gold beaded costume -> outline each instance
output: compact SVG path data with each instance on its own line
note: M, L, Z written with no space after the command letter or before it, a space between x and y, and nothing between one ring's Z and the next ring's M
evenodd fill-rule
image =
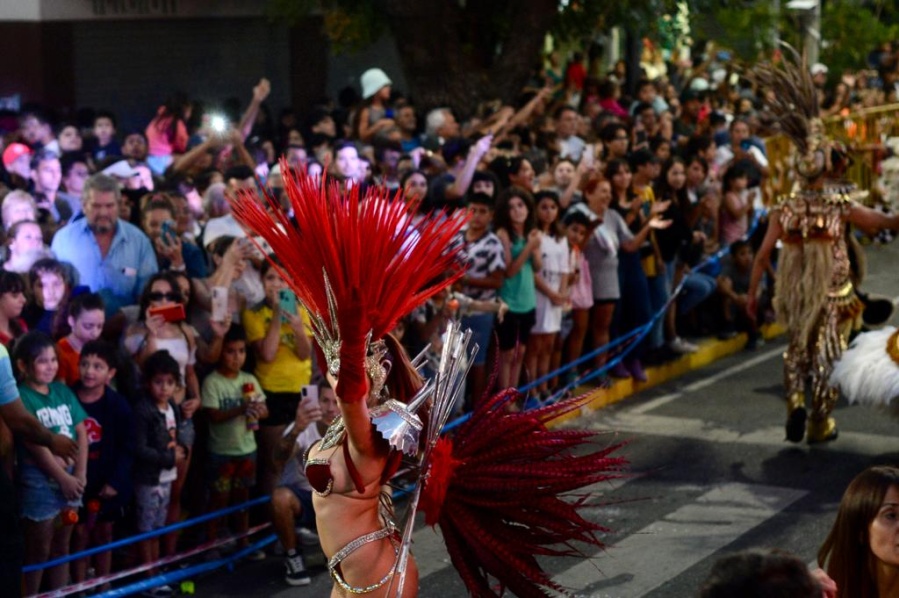
M846 347L848 336L854 325L860 325L864 306L853 289L846 229L856 205L851 198L853 187L839 180L849 163L845 148L827 137L819 115L816 91L806 64L793 48L786 46L781 64L759 64L747 75L759 87L772 91L769 104L783 133L791 139L796 150L794 155L795 191L777 200L771 211L772 226L757 256L750 292L757 290L760 264L767 261L774 243L773 233L779 232L782 249L779 261L774 306L779 319L788 329L789 343L784 359L784 378L788 412L786 439L798 443L805 437L810 444L836 439L837 429L831 414L839 394L829 381L833 366ZM806 435L805 387L808 381L811 387L812 407Z
M830 416L840 393L829 382L833 365L845 348L850 331L859 324L863 306L853 289L848 251L844 232L852 199L840 188L826 187L819 190L805 189L781 198L770 215L781 225L783 246L780 255L774 305L779 319L789 330L789 345L784 357L784 382L790 416L805 407L805 382L811 382L812 408L808 426L809 441L829 439L835 432L835 422Z

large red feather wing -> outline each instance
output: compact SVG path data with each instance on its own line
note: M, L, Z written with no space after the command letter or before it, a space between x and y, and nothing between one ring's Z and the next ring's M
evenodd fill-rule
M565 588L555 582L534 557L539 555L587 557L574 544L578 542L604 547L600 534L609 530L584 518L579 511L588 506L585 489L592 484L622 477L628 461L615 453L624 443L603 441L597 431L548 429L547 424L559 416L581 408L593 398L589 394L528 412L509 412L506 406L520 395L512 388L479 402L471 418L457 430L452 439L442 438L433 452L420 506L429 525L439 524L453 563L473 597L501 596L506 588L519 597L545 596L549 590L565 594Z

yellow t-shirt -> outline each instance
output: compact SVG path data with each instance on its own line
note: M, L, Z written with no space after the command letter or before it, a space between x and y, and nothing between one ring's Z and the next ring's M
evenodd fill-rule
M659 265L661 261L657 243L655 236L655 231L650 231L647 241L652 247L652 253L641 258L641 262L644 272L647 277L653 277L659 275L660 271ZM643 189L640 200L642 205L641 210L645 216L649 216L650 211L655 201L655 197L652 187L648 185Z
M294 333L289 324L282 322L280 340L274 360L267 363L257 357L254 374L258 379L263 389L269 392L298 392L311 381L312 365L311 359L302 360L296 355ZM251 309L243 310L242 320L249 344L264 338L269 328L273 313L271 308L263 302ZM305 309L300 308L300 314L306 327L310 327L310 319Z

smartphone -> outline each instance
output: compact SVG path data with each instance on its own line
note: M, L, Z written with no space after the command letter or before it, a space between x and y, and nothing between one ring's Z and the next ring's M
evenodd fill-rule
M185 320L186 316L184 305L179 303L174 303L169 305L158 307L153 307L149 308L148 313L152 316L159 315L163 317L166 322L177 322Z
M317 404L319 399L319 390L317 385L306 385L302 387L301 392L302 397L301 402L306 403L313 402L311 403Z
M167 220L162 223L161 233L161 237L162 241L165 245L170 245L177 236L177 232L175 230L175 223L171 220Z
M291 289L286 288L279 290L279 304L282 314L288 314L297 315L297 299L295 294Z
M221 286L212 287L212 299L211 297L212 317L212 321L223 322L227 318L228 310L228 288Z
M594 165L595 159L595 148L593 144L588 144L583 148L583 153L585 164L585 166L590 167Z

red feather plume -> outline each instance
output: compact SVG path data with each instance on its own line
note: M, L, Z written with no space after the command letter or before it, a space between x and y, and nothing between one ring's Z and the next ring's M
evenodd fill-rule
M338 331L338 322L331 322L323 276L327 272L339 312L353 311L353 330L340 329L346 341L347 334L366 336L371 330L373 339L382 338L394 328L399 319L462 276L464 272L456 249L451 249L450 242L467 220L462 211L450 216L438 211L413 224L418 202L406 202L400 191L392 196L385 188L370 188L362 195L358 186L343 192L334 180L318 181L291 168L282 160L281 165L286 192L295 216L295 223L291 221L275 200L252 191L243 191L232 205L233 215L243 226L268 242L281 264L272 263L307 308L322 317L331 330Z
M552 430L546 425L555 418L585 406L593 397L587 395L526 412L509 412L507 406L521 395L512 388L478 402L470 419L457 430L451 441L440 439L425 484L420 507L429 523L439 525L452 561L473 597L501 596L506 589L521 597L545 596L549 590L564 593L566 589L552 579L534 557L541 555L586 557L575 542L604 547L598 534L609 530L584 518L579 511L589 505L583 489L595 483L623 477L627 459L614 453L625 443L601 441L600 433L582 430Z

